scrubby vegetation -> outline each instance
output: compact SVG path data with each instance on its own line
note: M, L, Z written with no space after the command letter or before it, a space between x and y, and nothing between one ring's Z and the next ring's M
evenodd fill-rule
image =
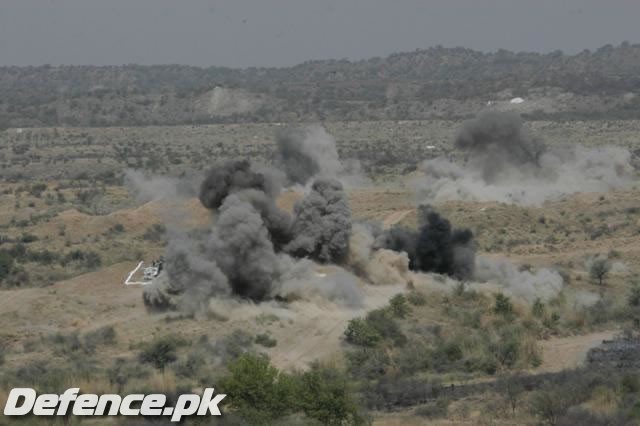
M9 387L34 385L39 391L57 392L72 383L97 392L165 392L170 398L208 386L230 386L236 396L226 406L224 424L363 424L373 417L401 412L426 423L439 420L476 424L633 424L638 422L638 379L634 372L593 366L561 374L538 374L544 340L624 328L630 332L640 330L640 288L636 275L640 211L636 189L606 194L583 194L530 208L496 203L483 204L445 203L441 209L454 225L470 226L476 236L479 253L516 258L522 271L549 265L562 276L567 290L526 302L505 291L474 291L469 283L452 284L450 295L414 286L390 299L387 306L364 313L347 324L338 354L303 371L275 368L286 363L281 356L292 344L286 333L300 325L295 318L283 319L267 310L242 322L248 331L239 331L228 312L164 316L129 327L122 324L139 320L140 305L124 298L138 290L120 287L120 281L137 261L157 258L162 252L168 230L158 222L158 203L135 200L125 189L122 170L131 168L180 177L209 166L212 159L250 157L269 162L273 155L272 140L276 124L200 125L176 127L11 129L0 133L0 286L7 295L0 339L0 405ZM420 160L442 154L457 156L447 144L458 123L453 121L414 122L388 121L326 122L343 157L357 157L376 183L415 171ZM540 122L533 123L551 143L573 140L593 147L604 137L631 147L639 128L637 122ZM382 220L392 211L412 210L415 202L406 188L385 187L350 193L357 218ZM348 106L320 101L297 118L335 109L347 119L367 117L358 112L358 98L374 88L362 86L344 91L356 99ZM412 107L386 100L383 113L396 118L421 116L438 87L430 85ZM469 85L450 82L451 96L463 96ZM274 390L288 401L285 407L267 396L264 390ZM29 306L10 306L35 291L43 300L29 299ZM207 117L206 121L242 121L250 118L238 115L229 117ZM280 87L278 94L295 100L303 93ZM126 123L129 118L94 120L93 125ZM377 114L384 101L372 99L366 113ZM259 120L275 118L281 111L261 111ZM324 82L317 89L329 97L331 82ZM410 227L416 224L412 211L401 222ZM617 88L604 82L608 96L618 96ZM593 258L607 259L595 275ZM77 95L78 109L92 99ZM40 310L50 315L37 321L32 315ZM174 96L186 102L190 88ZM120 95L107 92L101 96L109 102ZM480 96L493 92L494 87L478 89ZM22 111L14 111L11 120L21 120ZM143 122L133 113L130 124ZM20 124L39 124L41 117ZM335 62L321 66L350 67ZM93 317L107 325L96 328ZM400 55L392 60L401 62L410 57ZM94 283L107 275L110 283ZM103 117L105 112L95 109L94 116ZM103 303L103 296L117 295ZM133 108L140 114L145 105ZM165 104L173 102L169 92Z
M481 105L507 91L511 96L532 97L548 92L552 96L562 92L570 93L577 98L574 103L549 111L540 109L529 112L533 117L579 118L601 116L630 118L636 116L640 104L636 98L626 102L619 102L620 95L636 90L640 56L640 46L624 43L616 47L608 45L594 51L586 50L573 56L558 51L545 54L505 51L485 53L462 48L435 47L352 62L345 60L312 61L289 68L253 68L237 70L218 67L202 68L174 65L145 67L136 65L117 67L70 66L61 71L56 67L0 67L0 128L38 126L110 126L260 122L284 121L292 116L302 120L421 119L446 116L462 116L469 113L468 103L471 99ZM216 89L236 98L251 100L252 108L230 108L212 112L199 107L201 97L212 95ZM16 147L16 152L25 154L26 147Z
M410 308L403 296L396 296L386 308L370 312L366 317L352 320L345 331L346 340L355 347L347 353L349 371L355 378L373 380L382 379L388 375L414 377L418 374L492 374L517 368L527 368L538 365L540 361L539 351L535 343L542 326L526 315L522 317L516 313L508 297L497 293L493 306L488 298L472 291L463 291L437 301L442 305L442 313L449 322L446 328L438 325L431 325L420 316L421 305ZM413 294L410 299L422 300L422 296Z
M223 424L248 424L253 425L282 424L287 421L300 422L304 424L364 425L369 423L369 418L361 403L357 390L343 371L326 365L314 364L308 371L289 373L280 371L271 365L268 357L255 351L251 337L238 330L214 342L205 337L191 341L171 335L162 336L146 343L137 349L137 356L112 360L104 368L104 359L100 360L96 348L105 348L118 343L113 327L104 327L82 335L57 333L27 345L29 353L52 346L57 361L42 359L24 364L14 371L4 372L0 378L0 386L6 389L15 386L32 386L40 392L54 391L66 383L80 385L84 391L131 393L164 392L172 402L182 393L191 391L192 387L216 383L216 387L229 395L225 402Z

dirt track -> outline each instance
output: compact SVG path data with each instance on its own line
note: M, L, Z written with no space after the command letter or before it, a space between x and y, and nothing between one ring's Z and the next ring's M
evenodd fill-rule
M548 372L558 372L563 370L577 367L581 365L585 362L587 353L590 349L599 345L604 340L611 340L617 332L610 330L578 336L574 336L559 338L553 338L539 342L543 352L543 358L542 365L533 371L537 373Z
M396 224L400 222L411 213L415 210L412 209L408 209L406 210L396 211L390 214L383 219L383 224L384 228L389 228Z

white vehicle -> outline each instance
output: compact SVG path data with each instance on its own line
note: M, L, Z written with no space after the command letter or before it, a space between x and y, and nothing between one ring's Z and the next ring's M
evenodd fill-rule
M145 285L149 284L162 272L163 266L163 262L162 257L161 259L153 261L151 265L143 268L142 270L143 272L142 281L132 281L135 274L143 267L144 263L142 260L137 265L128 275L124 282L124 285Z

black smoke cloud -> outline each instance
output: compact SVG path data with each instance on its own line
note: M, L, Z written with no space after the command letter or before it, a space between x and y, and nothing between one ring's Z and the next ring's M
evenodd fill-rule
M276 183L269 180L267 176L252 169L251 163L245 160L229 160L231 161L221 162L211 167L200 187L199 198L202 204L207 208L213 210L217 209L221 206L223 201L231 194L242 190L251 189L274 195L278 188Z
M207 304L211 298L231 295L256 301L267 300L278 296L287 297L293 292L310 295L321 294L328 298L346 299L352 305L359 293L354 279L332 277L325 279L315 274L314 262L349 266L350 242L353 231L351 211L342 183L326 174L339 163L335 149L323 150L311 143L316 132L325 140L324 128L317 128L302 138L292 139L304 143L304 151L315 152L308 174L303 175L285 165L290 181L312 179L308 194L295 204L292 215L277 208L276 199L281 190L284 175L276 170L254 165L247 161L233 160L214 164L201 182L199 196L202 205L211 210L214 221L210 229L187 233L182 231L169 232L169 245L165 255L165 272L144 288L144 303L150 308L198 310ZM411 269L446 274L459 278L472 276L474 255L473 236L469 231L452 229L449 222L428 208L420 208L421 225L418 232L396 227L379 237L384 242L377 247L408 253ZM288 164L294 159L306 162L289 148Z
M417 231L398 226L383 232L377 239L375 246L401 252L406 252L409 258L409 268L416 271L431 272L448 275L458 279L469 279L473 277L475 260L475 248L472 231L465 229L454 229L448 220L444 218L428 206L420 206L418 213L419 217L419 227Z
M219 216L209 241L207 252L211 254L222 271L226 276L234 294L254 300L263 300L269 297L273 284L281 274L278 256L275 251L269 231L261 215L248 201L243 199L238 193L228 197L221 207Z
M529 132L518 115L512 112L501 112L493 111L479 114L475 119L464 122L455 140L455 146L465 154L466 163L460 164L443 157L425 160L419 168L425 175L412 181L423 203L432 203L451 200L496 201L510 203L539 205L547 200L578 192L606 192L613 189L631 187L634 183L634 168L631 163L631 154L627 149L611 146L588 147L569 144L555 144L549 147Z
M324 263L342 263L348 251L351 228L351 214L346 195L340 182L329 178L317 178L312 185L310 193L295 205L293 217L278 208L275 201L280 191L278 172L256 167L245 161L228 161L216 164L209 170L201 184L199 195L201 204L215 213L216 220L211 229L196 237L183 234L170 236L170 243L166 254L165 273L144 289L144 301L150 308L171 309L183 307L195 309L212 297L232 294L244 298L259 301L274 297L279 290L290 290L300 286L302 276L310 270L311 262L296 264L292 258L305 258ZM354 289L341 289L331 283L324 283L335 294L352 294Z
M296 257L308 257L323 263L342 263L347 255L349 247L349 239L352 227L351 218L351 213L346 195L340 182L334 179L326 178L319 178L313 183L310 194L294 205L294 218L291 233L295 238L284 247L286 251Z

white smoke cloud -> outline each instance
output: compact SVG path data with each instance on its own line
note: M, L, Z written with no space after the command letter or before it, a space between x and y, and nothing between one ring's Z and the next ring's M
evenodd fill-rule
M482 169L470 161L464 167L445 158L438 158L424 161L419 168L423 175L413 180L418 196L425 202L433 203L454 200L477 201L494 201L525 205L539 205L548 200L557 199L570 194L584 192L607 192L612 190L630 188L635 184L634 174L630 152L623 148L610 146L597 148L588 148L576 146L551 150L541 155L539 169L526 166L504 165L492 181L485 180Z
M546 201L579 192L604 192L632 187L636 181L629 150L620 147L608 146L591 148L575 145L545 147L540 140L533 137L524 129L521 119L514 113L481 113L477 118L464 123L456 140L456 146L468 154L468 160L462 165L443 157L424 161L419 168L423 175L414 179L413 183L421 200L430 203L452 200L491 201L529 205L539 205Z
M198 186L196 175L190 177L180 178L152 175L148 175L140 171L129 169L124 173L124 184L136 201L142 203L153 201L191 197L195 195L195 191Z
M564 289L564 283L560 274L553 270L545 268L538 269L534 271L520 270L512 263L505 259L491 259L486 257L478 256L476 259L474 282L483 282L497 285L507 294L521 298L531 303L537 298L547 301L557 296Z

